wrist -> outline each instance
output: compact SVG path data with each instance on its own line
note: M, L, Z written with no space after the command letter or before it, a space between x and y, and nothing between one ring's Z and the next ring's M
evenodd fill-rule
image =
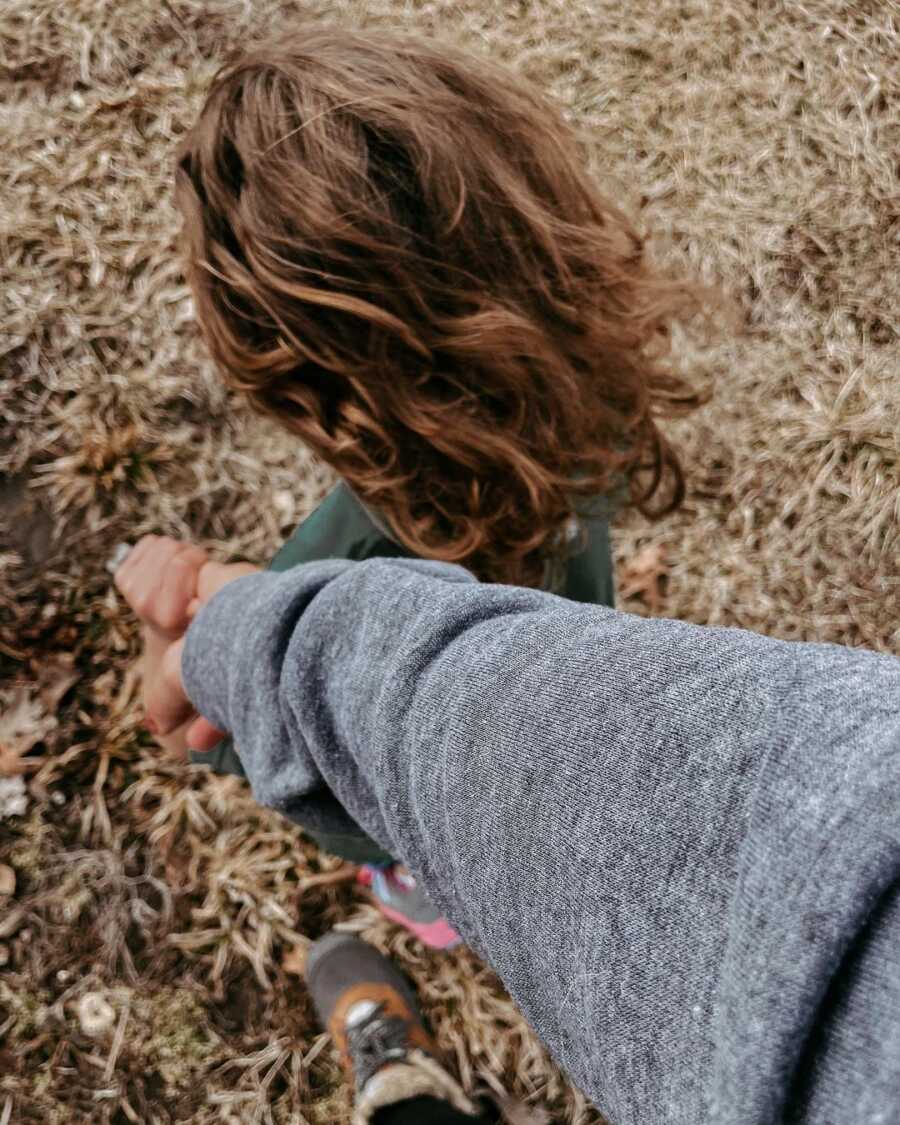
M258 572L260 568L248 563L239 563L225 564L209 561L198 572L197 589L197 601L202 605L208 601L226 585L240 577Z
M190 622L187 618L183 626L176 630L167 630L150 621L142 620L143 638L145 650L149 649L161 655L172 643L183 636Z

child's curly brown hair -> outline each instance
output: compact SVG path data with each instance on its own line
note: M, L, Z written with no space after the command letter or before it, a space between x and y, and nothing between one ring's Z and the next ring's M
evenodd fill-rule
M185 220L189 274L201 328L215 362L252 402L296 433L385 519L396 539L418 556L461 562L485 580L539 585L548 560L565 550L565 529L586 498L618 493L651 515L673 509L684 494L679 460L659 431L654 416L696 406L699 396L665 364L670 323L700 308L704 288L660 277L645 261L642 242L620 210L600 194L586 171L572 130L537 93L499 68L440 44L399 35L314 27L246 53L220 70L197 122L181 146L176 192Z

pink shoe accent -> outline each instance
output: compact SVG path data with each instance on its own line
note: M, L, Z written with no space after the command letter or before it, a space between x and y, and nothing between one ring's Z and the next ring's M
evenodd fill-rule
M382 868L364 864L357 873L357 882L368 890L373 903L383 915L411 933L430 949L445 950L461 944L462 939L444 918L437 916L437 912L418 890L415 878L398 865Z
M375 904L383 915L417 937L427 947L438 950L445 950L453 948L463 942L460 936L443 917L431 923L417 923L402 914L385 905L376 899Z

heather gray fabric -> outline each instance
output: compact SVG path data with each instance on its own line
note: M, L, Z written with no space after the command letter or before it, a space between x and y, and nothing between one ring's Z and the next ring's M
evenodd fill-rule
M824 1125L896 1125L900 1118L900 660L861 651L772 641L749 633L638 618L532 591L478 584L459 568L410 560L329 561L238 580L218 594L189 629L184 660L186 688L201 713L233 733L258 800L290 814L313 815L326 785L359 825L413 870L452 924L493 966L553 1054L614 1125L744 1125L785 1121Z

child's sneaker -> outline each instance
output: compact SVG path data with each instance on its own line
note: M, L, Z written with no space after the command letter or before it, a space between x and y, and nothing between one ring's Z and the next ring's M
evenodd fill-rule
M420 1016L411 987L395 965L371 946L350 935L334 931L314 944L307 960L306 973L309 990L320 1019L331 1034L343 1065L356 1090L355 1125L371 1122L379 1109L413 1098L430 1097L453 1106L461 1113L475 1117L479 1110L437 1060L437 1049Z
M430 902L418 886L415 879L398 863L383 866L368 864L361 866L357 880L369 890L374 902L383 914L412 933L427 946L434 949L445 950L460 944L462 939Z

